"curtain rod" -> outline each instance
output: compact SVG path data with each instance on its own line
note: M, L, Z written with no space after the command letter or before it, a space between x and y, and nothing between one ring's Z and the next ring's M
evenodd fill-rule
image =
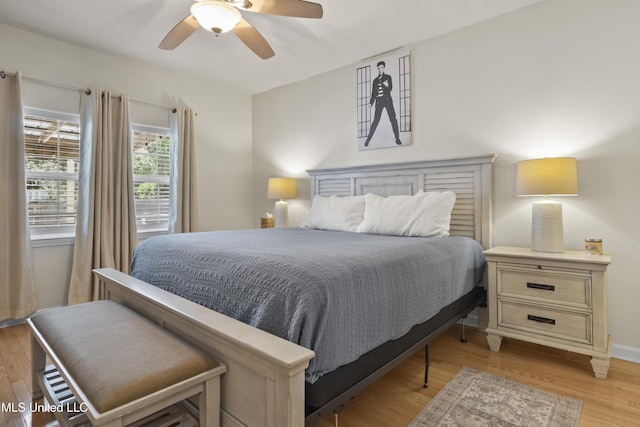
M145 104L148 105L165 109L169 109L172 113L176 113L178 108L174 107L169 107L159 104L154 103L147 101L139 100L130 98L129 101L141 104ZM115 97L120 97L119 95Z
M22 78L23 80L35 83L47 85L60 88L76 91L80 91L86 93L88 96L92 91L89 89L80 88L63 84L51 82L29 77L23 76ZM0 78L4 79L6 76L10 76L14 77L17 75L14 73L8 73L4 71L0 71Z
M87 95L91 94L91 89L84 88L80 88L68 85L37 79L29 77L23 76L23 80L29 81L35 83L42 84L65 89L83 92ZM148 101L144 101L130 98L129 100L136 103L149 105L157 107L169 109L171 112L176 113L178 108L174 107L169 107L164 105L153 103ZM11 73L0 70L0 78L4 79L8 76L14 77L17 75L15 73ZM121 97L121 95L114 95L114 97Z

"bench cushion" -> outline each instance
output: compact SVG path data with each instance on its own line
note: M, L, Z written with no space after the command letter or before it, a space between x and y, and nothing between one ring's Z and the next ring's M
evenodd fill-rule
M216 367L218 363L213 359L134 311L113 301L97 301L88 303L52 309L37 313L32 318L33 324L99 413L105 412Z

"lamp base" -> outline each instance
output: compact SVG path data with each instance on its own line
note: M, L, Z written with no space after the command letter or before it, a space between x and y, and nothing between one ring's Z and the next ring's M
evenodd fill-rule
M275 203L275 210L274 215L275 223L274 225L276 228L281 227L288 227L288 203L282 200Z
M563 227L562 204L554 201L545 200L533 203L532 218L532 251L560 253L564 251L564 238Z

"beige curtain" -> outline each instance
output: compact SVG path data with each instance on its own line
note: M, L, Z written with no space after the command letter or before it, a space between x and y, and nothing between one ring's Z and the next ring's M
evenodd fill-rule
M89 95L81 97L81 142L77 223L71 280L69 294L69 305L94 300L98 298L98 282L92 275L92 268L110 267L128 273L132 252L137 243L133 189L132 155L128 103L128 97L124 95L116 97L109 92L96 89Z
M170 125L171 129L171 156L170 189L169 233L177 233L197 231L199 224L196 181L195 135L194 130L195 114L192 109L180 107L172 114Z
M5 75L0 80L0 321L25 317L35 311L37 306L33 277L30 239L27 210L23 118L22 91L22 78L19 71L15 76Z

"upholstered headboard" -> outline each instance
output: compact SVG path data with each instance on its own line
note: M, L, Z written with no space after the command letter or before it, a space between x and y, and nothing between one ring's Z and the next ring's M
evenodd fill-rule
M457 198L452 214L450 231L452 235L462 235L470 237L478 241L486 248L491 248L492 224L492 169L496 154L487 156L402 163L311 170L307 171L311 179L311 195L334 195L345 196L372 193L382 196L401 195L412 195L420 190L429 191L455 191Z

